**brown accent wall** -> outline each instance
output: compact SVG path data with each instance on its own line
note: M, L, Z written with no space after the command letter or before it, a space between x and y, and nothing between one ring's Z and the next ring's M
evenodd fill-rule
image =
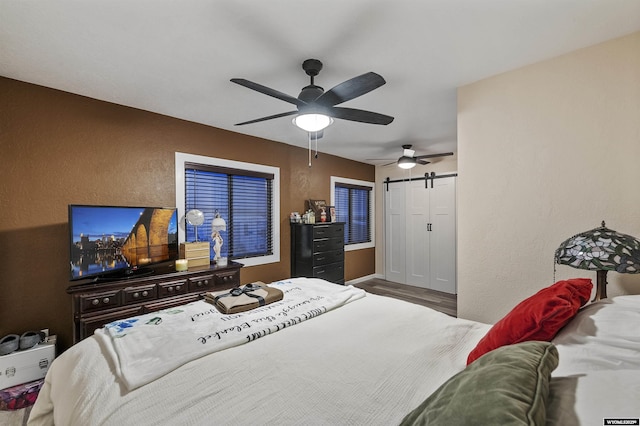
M330 199L330 175L372 181L376 180L374 166L323 154L308 167L306 150L285 144L253 137L5 78L0 78L0 296L0 336L44 328L59 336L59 349L66 349L72 342L71 300L67 293L69 268L67 204L140 205L175 206L174 154L180 152L264 164L281 168L281 262L242 269L240 278L243 283L259 280L267 282L288 277L290 269L289 211L303 211L306 199ZM346 280L372 274L375 270L374 248L346 253Z

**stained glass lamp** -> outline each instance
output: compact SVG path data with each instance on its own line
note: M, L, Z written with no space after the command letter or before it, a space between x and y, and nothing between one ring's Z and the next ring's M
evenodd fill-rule
M573 236L562 243L555 252L555 263L564 264L580 269L597 270L597 286L594 301L602 299L607 297L606 288L607 282L606 277L608 271L615 271L619 273L640 273L640 241L632 236L617 232L606 227L603 220L602 226Z

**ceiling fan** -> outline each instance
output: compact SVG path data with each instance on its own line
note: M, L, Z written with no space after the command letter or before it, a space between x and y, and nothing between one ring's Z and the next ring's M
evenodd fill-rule
M295 125L308 132L320 132L333 122L334 118L371 124L386 125L393 121L394 117L365 110L341 107L335 106L365 94L387 83L383 77L373 72L366 73L339 84L325 92L323 88L314 84L314 79L323 67L322 62L316 59L306 59L301 66L310 79L310 84L303 88L297 98L262 85L240 78L233 78L229 81L295 105L297 110L277 114L239 123L235 125L245 125L287 116L296 115L293 121ZM316 137L321 137L320 133Z
M440 157L449 156L453 155L453 152L442 153L438 154L431 154L415 156L415 150L412 149L412 145L407 144L402 146L403 150L403 155L396 161L382 165L387 166L392 164L397 163L398 167L405 169L413 168L417 164L425 165L431 163L428 161L423 160L429 158L435 158Z

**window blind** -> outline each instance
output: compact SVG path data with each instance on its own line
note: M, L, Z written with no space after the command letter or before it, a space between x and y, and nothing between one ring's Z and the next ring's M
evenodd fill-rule
M339 222L345 222L345 244L355 244L369 242L371 241L371 224L370 187L340 183L336 183L335 190L336 217Z
M226 222L227 230L221 234L224 241L221 256L236 259L269 255L273 254L272 225L273 175L242 170L195 164L190 163L185 165L185 212L194 209L201 210L205 216L205 221L197 230L198 241L211 241L211 223L217 211ZM186 241L196 241L196 230L187 224Z

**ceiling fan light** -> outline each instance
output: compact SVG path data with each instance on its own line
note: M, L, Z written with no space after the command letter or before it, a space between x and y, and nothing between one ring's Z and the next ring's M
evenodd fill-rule
M298 127L305 131L310 132L317 132L324 129L333 123L333 119L329 116L322 114L311 113L307 114L301 114L297 116L293 119L293 123Z
M413 158L404 156L398 159L398 167L405 169L410 169L416 166L416 160Z

